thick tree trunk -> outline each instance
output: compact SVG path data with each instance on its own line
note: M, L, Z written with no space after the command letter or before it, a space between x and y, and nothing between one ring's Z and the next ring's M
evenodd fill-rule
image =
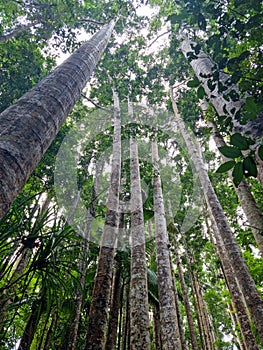
M176 238L174 238L174 246L176 261L180 282L185 309L189 327L189 330L192 347L193 350L198 350L198 346L197 341L193 317L189 300L188 295L187 287L185 282L183 270L182 268L178 250L177 245Z
M147 270L146 264L145 241L144 223L140 176L137 141L132 136L130 139L130 167L131 189L131 260L131 290L130 294L131 302L131 308L130 312L131 318L131 340L130 349L134 350L141 349L150 350L149 312L148 303Z
M174 292L173 291L173 282L171 273L170 262L169 241L166 227L166 223L163 199L160 174L159 175L158 159L159 161L158 152L158 147L156 139L152 144L152 155L154 166L153 184L154 194L155 229L156 241L156 257L157 265L158 285L158 289L160 308L160 318L162 334L162 345L164 350L168 350L181 349L180 338L178 327Z
M259 293L242 255L239 247L236 241L225 216L211 183L205 166L190 137L181 118L178 113L177 107L171 93L172 102L176 121L191 155L192 160L200 179L206 201L218 228L225 248L232 267L237 279L256 327L259 333L259 337L263 342L263 301Z
M104 349L106 340L107 319L110 295L113 262L114 260L115 243L118 232L118 221L119 199L120 178L121 156L121 120L119 102L117 91L113 87L114 107L114 124L113 147L110 184L107 203L107 207L103 235L101 245L97 270L97 274L95 280L92 300L89 314L88 327L85 350L100 350Z
M262 256L263 256L263 215L256 202L254 198L246 181L242 180L238 187L234 186L236 192L243 210L249 223L252 232L254 237ZM224 140L222 136L217 132L214 123L209 123L212 127L213 133L212 131L213 138L218 148L226 145ZM225 162L231 159L224 157L222 154L221 157ZM228 173L231 180L233 179L232 174L232 169Z
M200 50L196 54L195 50L197 43L190 40L186 35L182 33L178 36L182 38L181 45L181 49L185 57L189 60L197 78L201 83L210 101L214 106L219 116L229 115L231 117L235 130L236 131L245 134L246 131L251 131L251 138L260 138L263 134L263 116L261 115L255 120L248 121L245 125L241 125L238 121L236 113L239 112L245 101L242 97L237 86L231 82L230 76L222 71L219 71L215 62L206 53ZM227 100L223 97L233 89L239 97L234 101L230 98ZM219 84L223 84L226 88L226 90L220 93ZM218 79L213 80L213 75L216 71L219 75ZM215 87L212 92L209 87L209 83L214 84Z
M23 96L13 105L8 108L0 114L0 128L1 132L0 139L0 219L5 215L16 196L21 189L47 149L57 134L62 124L73 107L94 70L98 61L108 42L114 26L113 20L110 24L106 25L88 41L85 43L61 65Z

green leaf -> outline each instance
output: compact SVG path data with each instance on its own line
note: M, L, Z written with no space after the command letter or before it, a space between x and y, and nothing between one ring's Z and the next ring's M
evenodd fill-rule
M203 99L205 95L205 91L203 87L201 86L200 85L197 91L197 95L199 99Z
M239 133L234 133L236 134L231 135L230 139L230 143L234 146L241 150L245 150L249 149L249 145L247 139Z
M233 178L233 181L236 187L238 187L238 186L242 180L243 178L243 167L241 162L237 163L236 163L233 170L232 174Z
M234 160L230 160L232 161L228 161L220 165L218 169L217 168L216 173L224 173L233 168L236 163Z
M244 108L249 114L249 118L252 119L256 117L260 109L259 106L257 106L253 98L254 97L248 97L244 106Z
M187 86L190 87L198 87L200 84L199 80L196 78L192 80L187 82Z
M219 150L225 157L230 158L236 158L240 156L242 156L242 154L240 150L241 149L239 149L234 146L233 147L231 146L221 146L223 147L219 147Z
M258 154L259 158L263 161L263 145L261 145L258 149Z
M257 177L257 167L254 159L250 156L249 156L245 158L243 162L243 172L246 177L253 176L253 177Z

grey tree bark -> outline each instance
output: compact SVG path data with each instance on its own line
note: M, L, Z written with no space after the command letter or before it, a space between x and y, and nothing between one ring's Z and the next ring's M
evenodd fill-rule
M167 232L164 206L161 182L161 178L159 172L158 162L159 161L157 140L152 142L152 155L154 167L153 181L154 195L154 205L155 225L156 247L157 274L158 278L158 288L160 308L160 318L162 337L162 344L163 350L168 350L181 349L179 329L178 328L175 299L173 288L173 283L170 265L169 241Z
M58 132L62 124L80 96L82 90L91 76L108 42L114 27L114 21L106 25L89 40L85 43L62 64L58 67L15 103L0 114L0 219L5 215L17 195L49 146Z
M145 244L145 235L144 226L143 207L139 166L138 147L136 139L132 136L130 139L130 167L131 189L131 240L132 244L131 251L131 289L130 293L131 303L130 309L131 325L131 340L130 349L146 349L150 350L150 335L148 297L147 274Z
M261 341L263 341L263 301L259 293L242 255L239 247L231 230L221 205L215 193L204 164L191 139L180 116L171 91L171 95L174 113L176 122L180 130L191 155L192 160L199 177L203 189L206 202L212 214L220 233L225 248L232 267L240 286L255 325L258 331Z

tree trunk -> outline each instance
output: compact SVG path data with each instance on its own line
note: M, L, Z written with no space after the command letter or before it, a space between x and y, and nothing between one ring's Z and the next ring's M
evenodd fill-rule
M170 265L169 241L167 232L163 199L160 174L159 175L158 158L158 147L156 139L152 144L152 155L154 167L153 183L154 195L155 230L156 240L156 257L157 265L158 285L158 289L160 308L160 319L162 334L162 345L164 350L168 350L181 349L180 338L178 327L175 300L173 289L173 284Z
M181 350L187 350L187 346L184 329L182 317L180 309L180 304L177 286L176 285L174 276L173 271L173 264L171 254L169 254L170 258L170 267L172 274L173 287L173 291L175 299L176 312L177 316L177 320L178 328L180 336Z
M247 305L259 334L261 341L263 341L263 301L259 293L242 255L239 247L232 232L213 188L202 160L193 143L185 127L183 122L178 113L177 107L174 101L171 93L172 102L176 121L191 155L192 160L200 179L201 184L207 204L211 211L213 217L219 230L225 248L232 267L247 303Z
M122 350L129 350L130 338L130 281L129 279L126 286L125 301L125 305L123 321L122 332Z
M254 198L246 181L242 180L238 187L234 186L236 192L243 210L249 223L252 232L254 237L262 256L263 256L263 238L262 234L263 230L263 215L256 202ZM216 131L216 127L214 123L210 123L207 125L211 125L213 129L212 134L214 140L218 148L226 145L224 140L222 136ZM232 174L232 170L227 172L231 180L233 179ZM231 159L224 157L222 154L221 157L225 162Z
M184 55L190 62L196 76L201 83L210 101L213 105L219 116L229 115L231 118L236 132L242 132L245 136L246 131L250 131L253 139L262 137L263 133L263 115L259 116L256 120L251 120L246 123L246 125L242 125L238 122L237 115L245 101L242 97L236 84L231 83L231 77L223 71L219 71L215 62L206 53L201 50L196 54L195 49L197 47L197 43L190 40L184 33L178 35L182 38L181 49ZM230 97L227 101L223 96L226 95L233 90L237 93L238 97L234 102ZM220 93L219 84L223 84L226 88L226 90ZM214 84L215 88L211 92L208 83ZM213 80L213 76L215 72L219 75L218 79Z
M33 302L31 313L26 325L25 329L23 334L19 345L18 350L30 350L31 344L34 338L38 325L41 313L42 313L42 302L44 301L40 301L41 304L39 306L39 300L37 300Z
M120 307L121 299L121 288L122 290L121 281L121 263L120 258L119 260L117 255L116 260L116 270L114 275L114 279L112 297L109 320L108 332L105 350L109 350L116 349L117 339L118 323L118 319Z
M97 269L97 274L95 280L92 300L90 308L85 350L100 350L104 349L106 340L107 321L110 293L115 242L118 234L118 221L119 199L120 177L121 155L121 120L119 102L117 91L113 87L114 107L114 124L113 147L110 184L107 203L106 208L107 206L104 228Z
M131 318L131 341L130 348L131 350L144 349L150 350L149 314L148 301L147 272L145 246L145 238L144 223L140 176L137 141L132 136L130 139L130 167L131 189L131 272L131 290L130 294L131 302L131 308L130 312Z
M154 304L153 307L153 323L154 341L154 349L157 350L162 350L162 346L161 331L160 318L160 314L159 305Z
M212 218L213 226L213 230L215 242L214 244L222 265L223 272L230 294L235 310L242 335L247 348L253 350L259 350L255 337L252 330L250 318L247 312L246 306L243 301L243 296L228 258L221 238L220 233L213 219Z
M57 134L62 124L73 107L94 70L98 61L108 42L114 26L113 20L110 24L106 25L88 41L84 44L61 65L23 96L13 105L8 108L0 114L0 128L1 132L0 139L0 219L5 215L16 196L21 189L47 149Z
M190 305L190 300L189 302L187 287L185 282L183 270L182 268L178 250L177 245L176 238L174 238L174 247L175 251L176 263L178 271L182 293L185 309L189 327L189 330L192 347L193 350L198 350L198 346L197 341L195 329L194 322Z
M53 331L54 331L57 320L57 313L56 310L54 314L53 314L51 323L49 329L48 329L43 350L49 350L50 348L50 343L51 345Z

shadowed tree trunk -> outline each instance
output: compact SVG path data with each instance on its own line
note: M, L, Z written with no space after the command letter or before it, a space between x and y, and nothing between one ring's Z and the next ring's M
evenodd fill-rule
M118 229L119 192L120 184L121 150L121 120L118 94L113 86L114 110L114 126L113 145L110 183L108 197L106 207L106 214L104 228L99 257L96 276L94 284L93 295L89 313L88 326L85 350L100 350L104 349L106 340L107 320L108 310L110 299L110 295L112 272L114 258L115 242L117 237Z
M130 294L131 302L130 310L131 320L131 340L130 349L134 350L141 349L150 350L149 314L148 301L147 275L145 245L145 235L144 226L143 207L141 189L140 172L139 168L138 149L136 138L130 137L130 167L131 189L131 260L131 290Z
M23 96L14 104L0 114L0 128L1 132L0 139L0 219L5 215L16 196L21 189L47 149L57 134L62 124L80 96L82 90L85 86L95 68L97 63L107 44L114 26L113 20L110 24L106 25L89 40L85 43L61 65Z
M183 299L187 318L189 327L189 330L192 347L193 350L198 350L198 346L197 341L195 329L193 317L189 300L188 295L187 287L185 282L183 270L182 268L180 259L177 245L176 238L174 238L174 246L176 262L177 267L181 286Z
M162 350L162 346L161 331L160 318L160 314L159 305L156 303L155 305L154 303L152 308L153 314L153 323L154 341L154 349L157 350Z
M160 174L159 175L158 159L159 161L157 139L152 144L152 155L154 167L153 183L154 195L155 234L156 236L156 259L157 265L158 289L160 308L160 318L162 337L162 345L164 350L168 350L181 349L180 336L178 328L175 298L173 288L173 283L170 265L169 241L166 227L166 223L163 199Z
M239 247L230 228L221 205L219 202L209 178L207 171L203 162L193 143L193 142L186 130L184 123L180 117L171 90L171 95L175 118L177 124L181 132L190 153L201 183L206 201L220 233L226 252L243 294L257 330L261 341L263 341L263 301L259 293L242 255Z

